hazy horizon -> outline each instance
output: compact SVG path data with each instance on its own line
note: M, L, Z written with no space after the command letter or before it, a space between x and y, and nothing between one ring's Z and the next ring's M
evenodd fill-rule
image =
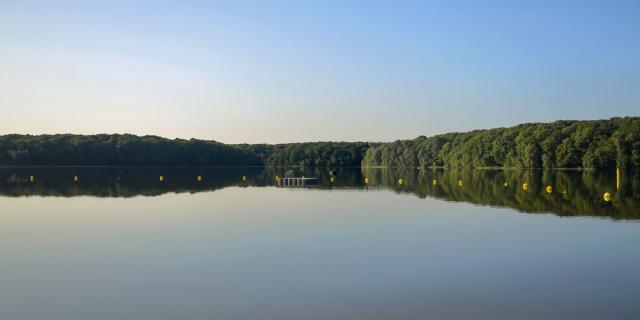
M313 141L390 141L440 134L567 119L588 120L639 115L640 85L640 19L636 19L640 4L632 1L541 1L533 3L491 1L415 2L327 2L317 3L232 1L163 3L115 1L103 4L76 2L25 1L0 4L0 28L5 31L0 47L0 134L77 134L126 133L188 139L193 138L230 143L279 143Z

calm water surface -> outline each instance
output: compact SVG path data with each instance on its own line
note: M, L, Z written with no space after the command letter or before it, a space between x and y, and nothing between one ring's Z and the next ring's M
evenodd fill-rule
M309 170L297 173L321 178L320 184L303 188L278 188L273 177L284 174L282 169L266 168L0 168L0 319L506 319L640 319L640 248L640 187L637 174L625 173L617 181L615 173L516 171L400 171L373 169L341 170L332 180L325 170ZM605 191L611 193L610 202L603 199Z

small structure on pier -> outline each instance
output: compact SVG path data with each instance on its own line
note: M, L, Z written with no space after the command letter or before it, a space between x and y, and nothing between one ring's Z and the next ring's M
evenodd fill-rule
M295 177L294 170L288 170L283 178L276 178L278 187L302 187L308 185L313 185L318 183L318 178L302 177Z

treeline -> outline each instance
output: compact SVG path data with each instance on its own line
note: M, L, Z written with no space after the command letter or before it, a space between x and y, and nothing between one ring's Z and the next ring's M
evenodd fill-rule
M263 161L264 165L271 166L335 167L360 166L366 151L373 144L361 142L311 142L307 143L295 143L271 145L266 144L250 145L240 145L239 147L254 153Z
M350 166L415 168L420 167L476 167L553 168L577 168L640 167L640 117L627 117L593 121L558 121L551 123L522 124L514 127L472 131L464 133L450 133L427 138L423 136L413 140L400 140L388 143L344 142L320 142L277 144L252 144L228 145L213 141L198 140L168 139L155 136L114 135L0 135L0 165L55 165L80 166L95 165L112 166L169 165L214 166L218 165L261 166L344 167Z
M412 140L401 140L372 147L367 150L362 163L363 166L376 166L409 168L422 167L476 167L555 168L579 168L640 167L640 117L626 117L607 120L585 121L558 121L551 123L538 123L524 124L513 127L474 131L463 133L451 133L429 137L422 137Z
M19 165L112 166L171 166L180 165L203 166L232 165L243 166L360 166L364 154L370 145L362 142L323 142L280 144L275 145L259 144L228 145L213 141L198 140L168 139L155 136L115 135L8 135L0 136L0 165Z
M252 152L213 141L176 139L174 140L153 136L118 135L73 135L66 134L62 135L8 135L0 136L0 165L131 165L135 166L144 165L262 165L262 160Z

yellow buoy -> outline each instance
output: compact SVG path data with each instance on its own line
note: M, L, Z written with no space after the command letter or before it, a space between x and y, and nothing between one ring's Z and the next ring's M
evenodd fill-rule
M398 181L398 184L401 185L402 185L404 181L403 180L401 177Z
M528 183L524 183L522 186L522 189L526 191L527 189L528 191Z
M164 181L164 176L159 176L159 181Z
M503 186L505 187L505 188L509 186L508 182L504 182Z
M611 201L611 193L607 192L605 192L603 196L604 201L609 202Z
M197 181L199 182L203 180L202 176L197 176Z
M547 186L546 188L546 192L550 194L554 191L553 190L552 186Z
M437 180L435 179L432 180L432 185L435 186L437 185Z
M461 187L463 186L463 181L461 180L458 181L458 186Z
M367 184L369 183L369 178L367 177L364 178L364 183Z
M78 176L74 176L73 179L75 182L79 181L79 177Z
M30 182L34 182L35 181L35 177L34 176L30 176L29 179Z

